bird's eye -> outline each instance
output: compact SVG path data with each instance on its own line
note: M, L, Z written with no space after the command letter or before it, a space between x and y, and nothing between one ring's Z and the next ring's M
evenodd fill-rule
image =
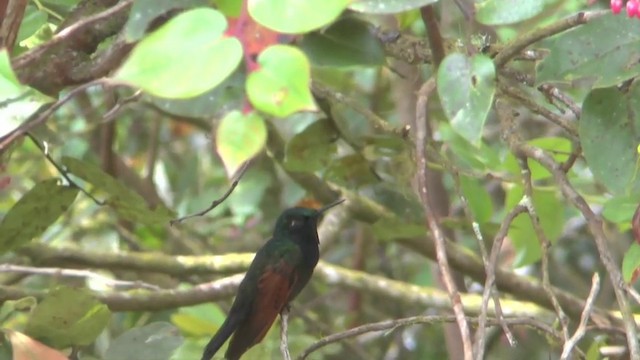
M290 219L290 228L297 228L301 226L303 222L303 220L299 218L294 218Z

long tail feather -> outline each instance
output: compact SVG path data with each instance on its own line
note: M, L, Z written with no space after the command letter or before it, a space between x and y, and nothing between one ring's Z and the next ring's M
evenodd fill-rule
M211 360L211 359L227 340L237 328L240 321L240 319L238 316L234 316L230 314L217 332L212 338L206 346L203 353L201 360Z

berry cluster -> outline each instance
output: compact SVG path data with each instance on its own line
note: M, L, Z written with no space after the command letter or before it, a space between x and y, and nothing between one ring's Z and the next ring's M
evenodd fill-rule
M640 0L628 0L626 4L626 10L628 18L636 17L640 18ZM619 14L622 10L624 4L624 0L611 0L610 5L611 9L614 14Z

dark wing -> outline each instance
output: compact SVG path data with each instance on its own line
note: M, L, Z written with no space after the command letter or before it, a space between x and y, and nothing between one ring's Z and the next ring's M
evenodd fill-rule
M298 280L295 265L288 262L281 258L277 263L267 266L258 281L257 292L250 314L245 319L237 328L230 341L226 356L227 359L237 359L252 346L260 342L267 333L278 315L285 307L295 285Z

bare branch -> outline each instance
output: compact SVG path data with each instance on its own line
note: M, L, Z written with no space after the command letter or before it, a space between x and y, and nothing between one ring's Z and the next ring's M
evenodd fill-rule
M600 216L593 211L585 200L574 188L569 181L561 165L555 162L551 156L541 149L532 146L522 142L518 147L518 151L529 158L534 159L550 172L553 176L555 181L558 185L563 196L576 208L581 212L586 221L590 231L594 238L601 260L609 274L620 310L627 338L631 358L640 358L640 348L638 343L636 323L627 298L625 289L626 287L619 268L614 261L608 245L609 242L603 228L603 221Z
M0 273L15 273L33 275L43 275L57 277L80 277L98 281L110 286L122 288L142 288L152 290L160 290L159 286L140 281L127 281L115 279L87 270L68 269L47 267L32 267L9 264L0 264Z
M586 301L585 307L581 316L579 325L570 339L564 343L561 359L569 359L572 350L586 333L586 328L595 300L600 288L600 279L597 272L592 275L592 286Z
M174 219L170 221L170 225L178 224L185 220L195 217L203 216L212 210L226 200L237 186L243 175L244 175L250 164L250 161L246 161L240 168L235 176L233 181L231 185L227 191L219 198L213 201L208 208L194 214L188 215L180 218Z
M67 182L69 185L78 189L100 207L106 204L95 197L89 192L79 185L69 177L68 171L54 160L49 153L47 143L45 142L42 143L37 139L31 133L27 133L27 135L32 141L41 151L45 157L56 169Z
M25 135L35 127L46 122L53 113L76 96L92 86L105 84L108 83L108 79L101 78L81 85L73 89L62 98L41 112L39 112L37 117L23 123L20 126L4 136L0 138L0 153L6 150L12 142L20 138Z
M481 358L484 353L488 302L493 292L494 305L500 321L504 320L500 303L496 298L499 298L493 290L495 284L496 274L496 270L498 266L499 255L503 242L507 235L512 222L520 214L526 212L526 208L518 203L506 216L494 238L490 256L488 261L484 261L486 276L483 292L481 308L478 327L476 331L475 347L476 353L476 358Z
M280 336L281 337L280 348L284 360L291 360L291 357L288 346L288 323L289 309L287 305L280 314L281 325L281 329Z
M543 39L596 19L611 12L608 10L599 10L601 11L581 12L575 15L561 20L548 26L536 29L527 34L519 37L511 43L504 47L497 55L494 59L496 68L500 68L531 44Z
M535 113L542 116L566 131L574 138L578 138L578 133L575 124L569 121L562 116L555 113L542 106L535 101L531 99L531 97L523 91L516 87L507 85L502 81L498 81L498 87L501 92L514 99L515 99Z
M456 317L449 315L443 315L439 316L419 316L390 320L367 324L350 329L346 331L329 335L319 340L303 351L295 360L304 360L312 353L323 347L333 343L341 341L367 333L374 332L385 332L383 335L400 327L404 327L419 324L433 324L456 321ZM534 318L529 318L520 317L505 319L505 322L514 325L521 325L534 328L549 334L553 338L559 341L560 337L552 327ZM469 317L464 320L471 322L478 323L478 319ZM495 324L498 322L491 318L490 323Z
M426 128L428 119L427 114L427 109L428 99L435 89L435 80L432 78L423 84L418 92L418 97L416 105L416 148L417 166L418 170L417 174L418 190L425 213L426 221L428 227L435 240L436 254L436 259L455 314L463 343L464 353L465 360L473 360L473 351L469 327L465 318L463 306L449 266L445 245L445 241L443 231L431 207L431 202L429 190L427 187L427 164L425 146L427 132Z

